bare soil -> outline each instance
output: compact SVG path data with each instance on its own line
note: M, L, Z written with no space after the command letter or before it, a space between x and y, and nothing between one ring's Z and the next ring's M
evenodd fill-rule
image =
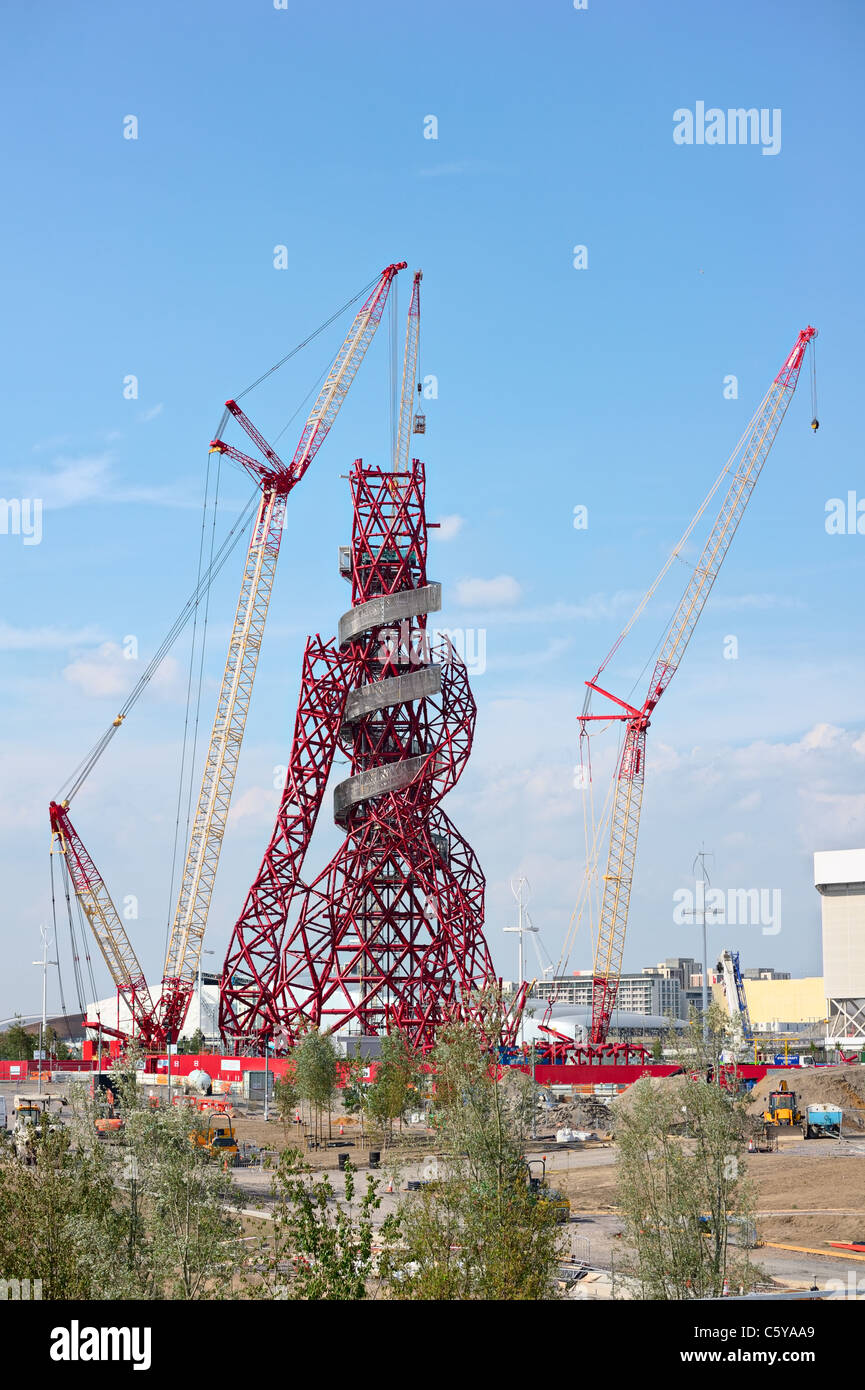
M843 1130L851 1132L865 1131L865 1065L799 1069L788 1073L769 1072L764 1080L756 1085L750 1094L749 1110L756 1115L766 1109L770 1091L778 1089L782 1078L786 1080L790 1090L796 1093L798 1105L803 1111L807 1105L822 1103L839 1106L844 1112Z
M777 1153L748 1155L747 1175L753 1185L758 1231L762 1240L822 1249L831 1241L857 1241L865 1239L865 1154L850 1153L843 1141L798 1139L784 1142ZM565 1191L571 1201L573 1212L616 1212L616 1168L613 1161L607 1166L577 1168L564 1175L556 1174L556 1186Z

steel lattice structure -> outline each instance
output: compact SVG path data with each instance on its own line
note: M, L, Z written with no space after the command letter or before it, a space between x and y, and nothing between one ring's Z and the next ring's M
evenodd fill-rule
M338 639L307 641L295 729L284 790L272 838L232 936L223 971L220 1030L234 1045L256 1045L270 1038L289 1047L308 1024L338 1030L350 1026L368 1034L399 1029L413 1047L428 1047L440 1022L470 1012L473 993L496 979L483 931L484 878L473 852L439 804L458 780L471 750L476 711L464 664L446 640L436 648L427 639L427 616L441 607L441 587L426 578L427 536L424 465L394 471L366 467L357 459L350 478L354 515L351 547L342 548L340 569L352 584L352 607L340 618ZM309 884L300 875L337 749L350 761L350 774L334 788L333 817L346 838L326 868Z
M625 737L616 772L607 861L594 961L591 1044L597 1048L606 1044L621 973L643 795L647 733L653 711L673 678L691 638L795 392L806 349L817 333L810 325L799 333L795 344L759 406L721 475L729 481L718 514L693 568L689 582L664 635L644 702L639 709L598 686L597 678L622 640L623 632L593 680L586 682L589 689L612 701L618 709L598 714L583 713L578 717L583 732L590 721L620 720L626 724Z

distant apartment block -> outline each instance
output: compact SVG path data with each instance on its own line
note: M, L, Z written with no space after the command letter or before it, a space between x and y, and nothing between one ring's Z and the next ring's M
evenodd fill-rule
M625 1012L681 1018L688 1017L681 986L678 979L644 972L621 975L615 1008ZM582 971L572 975L536 982L533 991L535 997L547 999L553 996L556 1003L581 1006L592 1009L592 971Z

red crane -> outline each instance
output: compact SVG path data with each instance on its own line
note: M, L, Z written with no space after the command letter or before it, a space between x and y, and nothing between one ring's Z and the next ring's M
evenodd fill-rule
M139 963L102 878L69 819L68 804L123 719L122 713L91 754L65 802L51 802L52 845L60 848L76 894L90 922L120 996L127 1002L137 1031L146 1046L157 1047L176 1040L183 1025L195 983L206 924L280 546L287 497L306 472L331 427L380 322L392 281L406 262L387 265L355 317L308 418L291 461L285 465L234 400L226 401L226 411L236 419L263 457L255 459L219 439L211 441L211 449L241 464L262 491L249 543L238 602L173 924L170 932L160 999L153 1005Z
M800 332L794 346L761 403L716 484L649 591L587 688L613 702L617 709L598 714L589 713L590 693L579 719L582 739L591 720L618 720L625 724L624 742L615 773L609 845L593 971L591 1045L596 1048L606 1043L620 979L640 818L645 770L646 737L652 713L678 668L796 388L806 349L817 334L811 326ZM684 594L666 630L645 698L638 708L597 685L597 680L652 594L724 477L730 477L727 491Z

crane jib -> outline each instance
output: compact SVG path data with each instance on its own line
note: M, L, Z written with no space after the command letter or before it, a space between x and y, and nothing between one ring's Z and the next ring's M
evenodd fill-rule
M301 478L326 437L378 327L392 280L406 262L387 265L356 315L303 430L291 464L286 466L233 399L227 402L222 424L232 415L250 437L264 462L256 460L218 439L211 440L211 450L231 456L248 471L262 490L247 552L233 629L166 957L161 997L154 1007L140 967L102 879L69 820L64 803L51 803L52 836L63 855L77 896L92 927L118 991L129 1005L135 1030L148 1047L175 1040L184 1021L198 967L205 928L279 550L287 495ZM212 578L230 553L237 530L235 526L157 655L161 659ZM75 791L122 721L122 715L75 775ZM277 368L273 368L241 394L245 395Z
M166 956L162 994L157 1011L169 1037L175 1037L183 1021L194 986L255 675L275 575L288 492L299 482L327 435L380 322L392 279L405 262L386 267L372 293L357 313L306 422L290 464L287 469L235 402L226 405L264 456L276 469L276 482L270 474L261 481L264 490L249 549L199 797Z
M645 767L645 740L650 716L678 668L795 391L806 348L817 334L811 326L801 331L792 350L755 413L726 472L733 474L716 518L683 595L666 630L644 702L639 710L587 681L588 687L614 701L619 710L600 715L583 714L578 717L583 734L591 720L617 720L625 722L626 734L615 775L610 823L610 836L595 951L591 1043L596 1046L607 1042L621 972L640 817Z

